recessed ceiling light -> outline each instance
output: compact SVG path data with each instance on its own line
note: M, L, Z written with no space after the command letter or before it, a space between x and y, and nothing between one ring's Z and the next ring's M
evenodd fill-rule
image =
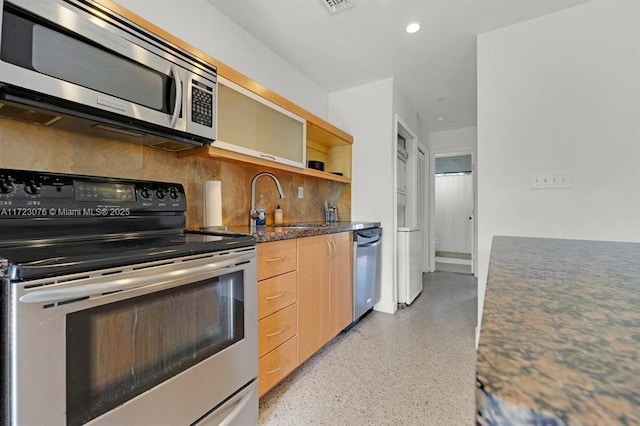
M446 119L446 117L444 116L438 116L436 119L437 122L444 122Z
M408 33L412 34L417 32L420 28L420 24L414 22L407 25L406 30Z

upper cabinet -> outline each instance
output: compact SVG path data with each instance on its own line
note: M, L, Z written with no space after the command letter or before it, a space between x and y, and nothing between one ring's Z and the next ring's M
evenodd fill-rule
M218 81L217 139L212 146L259 158L268 160L300 168L305 167L306 120L238 85L224 78L220 77Z
M223 74L224 69L220 72L218 81L217 118L217 139L211 146L180 152L180 156L198 156L211 157L226 161L238 162L346 183L351 183L352 136L236 72L230 71L226 78ZM308 161L320 161L324 163L324 171L307 167Z

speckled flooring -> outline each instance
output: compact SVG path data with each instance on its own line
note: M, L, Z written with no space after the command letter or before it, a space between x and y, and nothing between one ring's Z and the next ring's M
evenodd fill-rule
M475 421L474 385L475 381L475 341L477 281L473 276L446 272L424 274L425 289L412 305L391 315L374 311L347 333L337 337L260 400L260 425L472 425Z

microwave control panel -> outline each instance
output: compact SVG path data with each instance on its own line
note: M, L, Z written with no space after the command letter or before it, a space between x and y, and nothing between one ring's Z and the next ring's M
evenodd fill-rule
M213 88L193 80L191 88L191 121L210 128L213 128L214 102Z

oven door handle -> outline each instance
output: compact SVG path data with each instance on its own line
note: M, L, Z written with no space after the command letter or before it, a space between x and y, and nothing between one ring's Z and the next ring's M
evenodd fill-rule
M108 276L86 284L82 284L56 289L36 289L18 298L23 303L53 303L61 301L100 296L107 293L134 289L187 277L192 277L221 270L250 260L255 257L255 252L244 254L234 254L229 258L203 265L176 270L169 274L165 271L136 277L126 277L118 279Z

